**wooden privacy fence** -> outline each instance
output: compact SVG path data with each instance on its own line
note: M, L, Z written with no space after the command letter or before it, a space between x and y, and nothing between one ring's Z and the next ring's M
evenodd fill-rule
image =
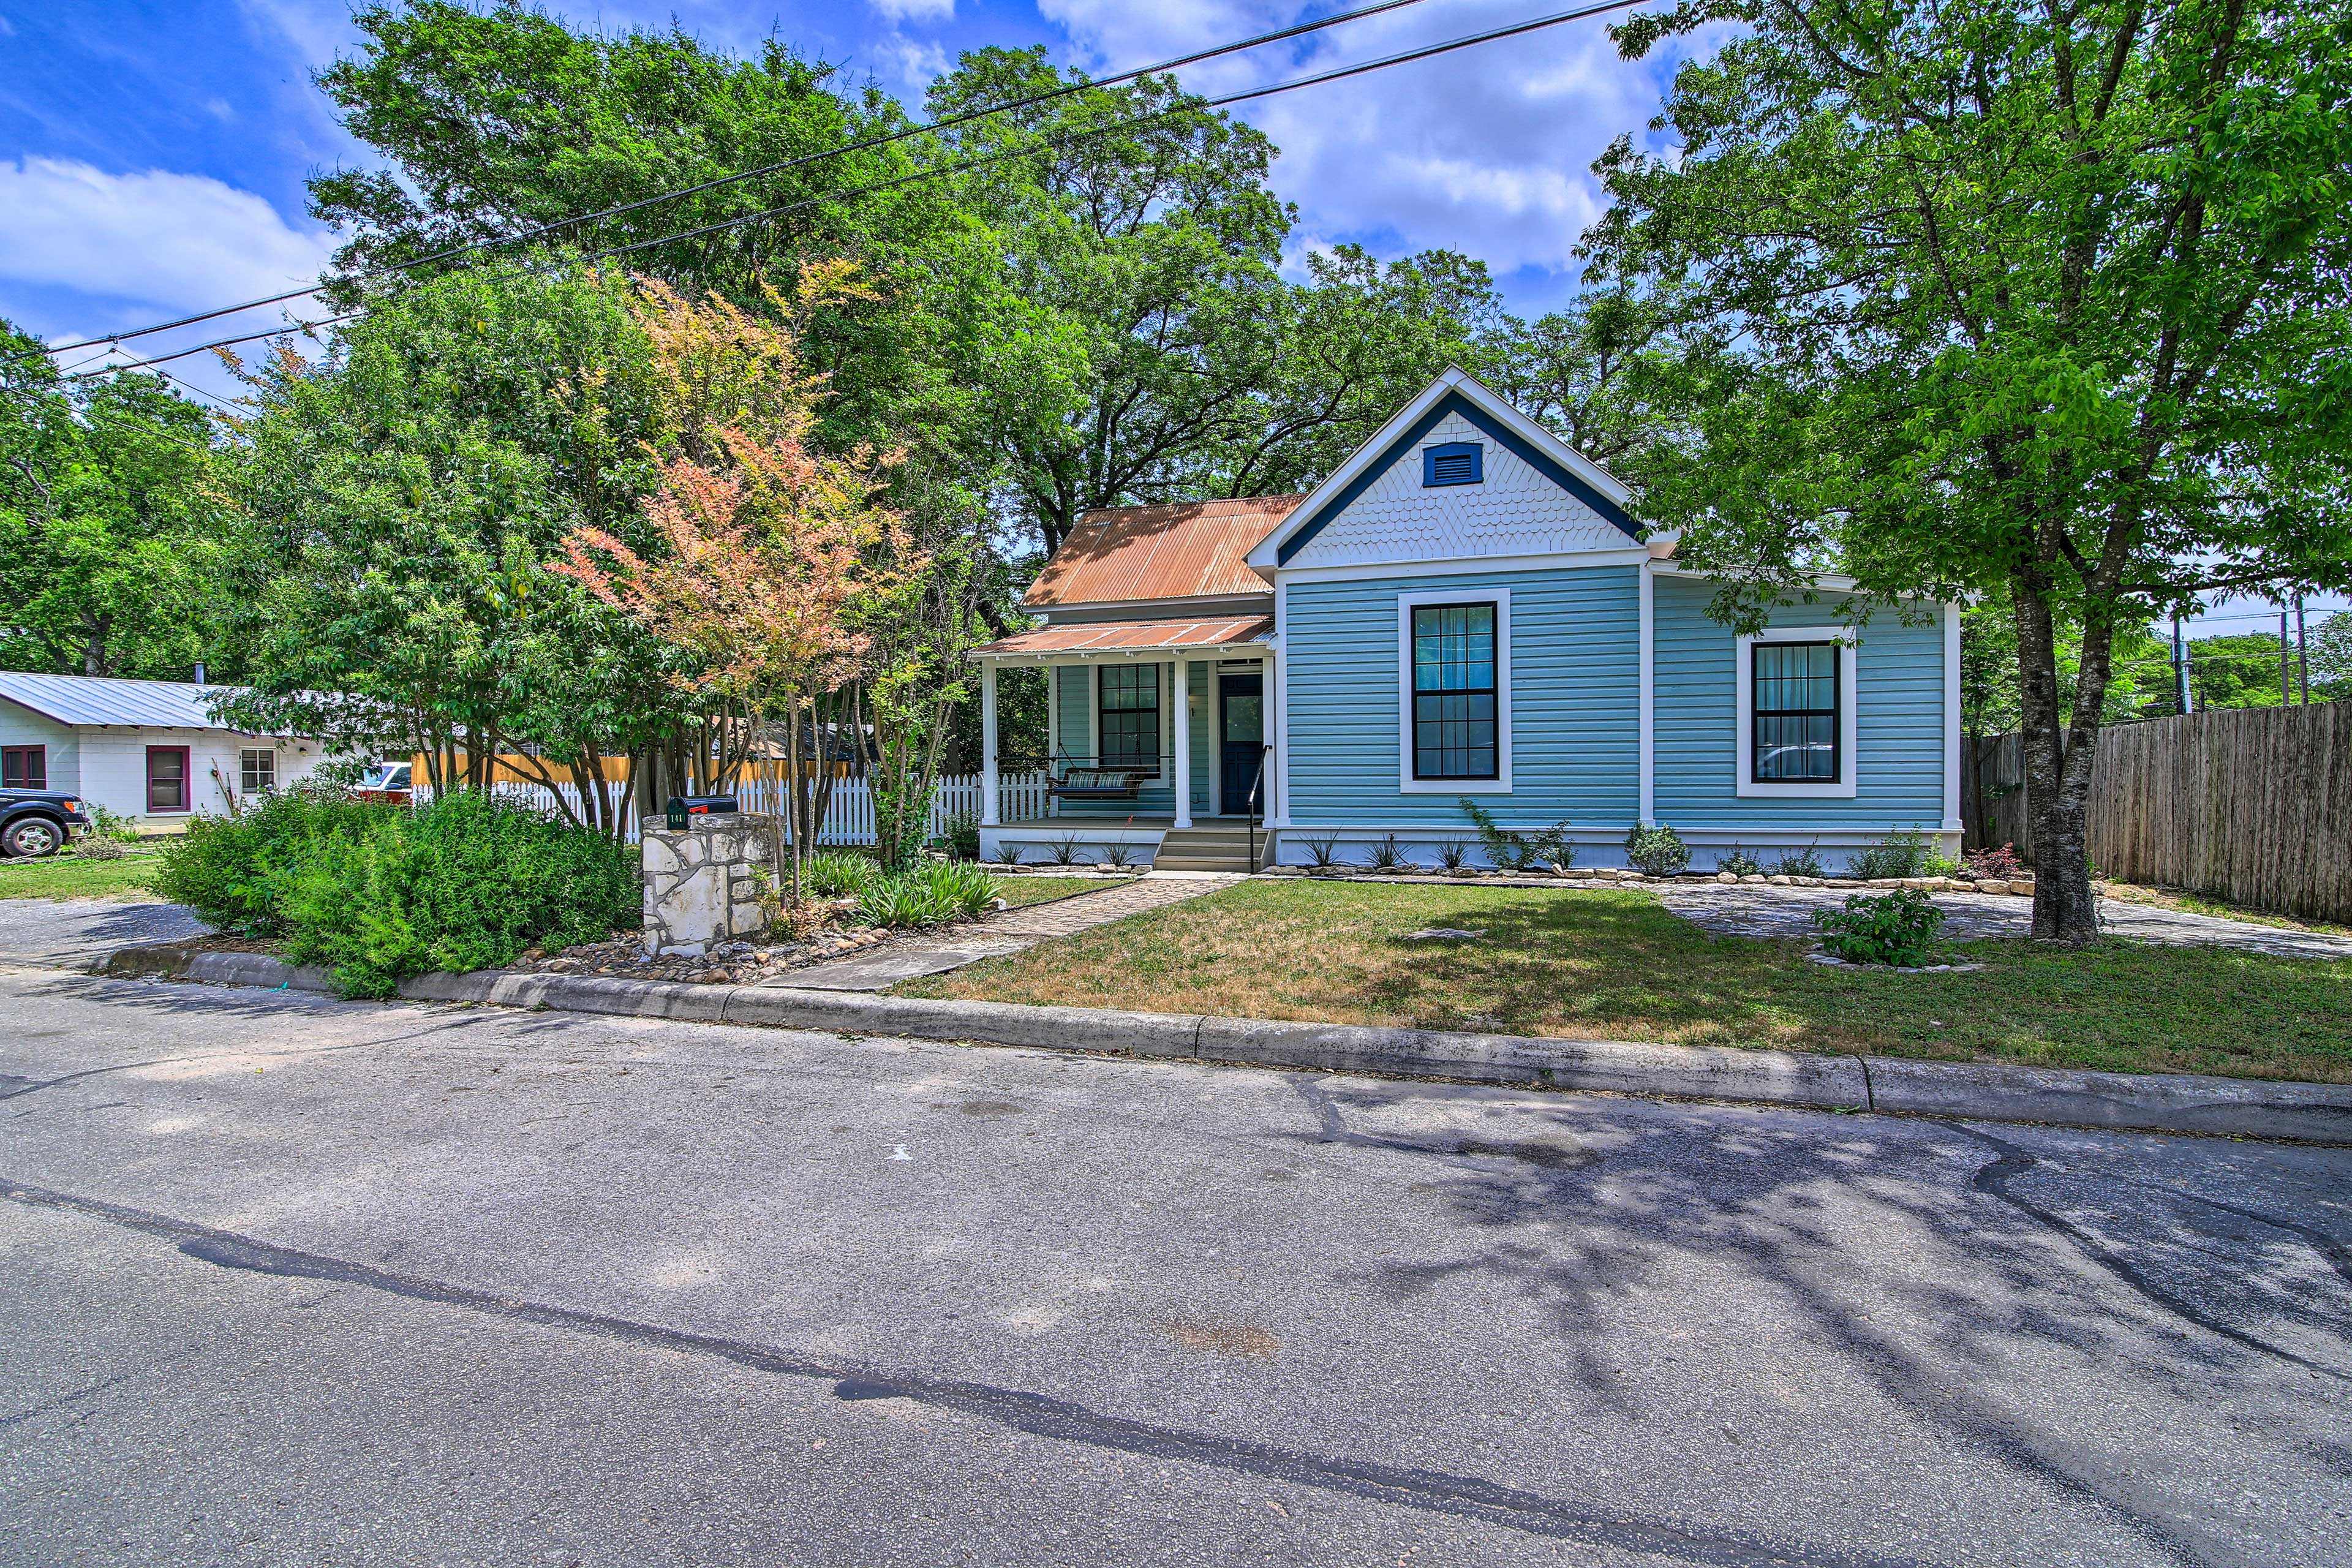
M835 781L826 816L817 839L820 845L871 845L877 842L874 806L866 778ZM980 817L982 790L979 774L941 776L930 807L929 835L942 836L950 820L959 816ZM1048 776L1043 773L1000 775L1000 804L1005 821L1045 816ZM566 784L557 789L518 779L502 779L492 786L494 793L520 800L553 813L559 792L577 810L581 800L576 786ZM745 812L767 813L782 809L784 792L781 780L745 778L733 792ZM636 816L630 815L627 839L635 843L639 836ZM420 785L415 795L421 804L431 793Z
M2088 805L2087 847L2100 874L2118 880L2189 889L2252 908L2323 920L2352 921L2352 702L2221 710L2103 729ZM1970 846L2011 842L2031 860L2021 738L2011 733L1964 747L1962 795Z

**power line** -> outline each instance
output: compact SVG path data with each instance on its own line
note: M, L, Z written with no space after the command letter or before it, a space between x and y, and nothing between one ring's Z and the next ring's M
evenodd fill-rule
M894 143L919 135L936 132L992 115L1030 108L1091 89L1113 86L1230 54L1294 38L1342 24L1420 4L1422 0L1380 0L1373 4L1103 78L1072 82L1048 91L971 110L943 119L722 176L601 210L564 218L512 235L456 246L362 277L362 282L481 250L523 244L568 229L745 181ZM53 353L149 335L268 305L301 299L318 291L316 285L202 312L120 334L47 346L43 352Z
M1643 0L1604 0L1595 4L1454 38L1314 75L1129 118L1060 137L1050 137L1016 148L925 169L856 189L829 193L643 240L586 253L581 259L592 261L694 238L824 205L853 200L922 181L1064 148L1180 114L1256 100L1402 65L1641 4ZM223 339L153 358L146 363L156 364L223 347L347 321L365 313L365 307L320 321Z

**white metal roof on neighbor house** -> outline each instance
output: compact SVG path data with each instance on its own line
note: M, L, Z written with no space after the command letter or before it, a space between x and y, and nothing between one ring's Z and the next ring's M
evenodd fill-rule
M207 704L210 698L235 695L239 688L180 682L0 671L0 697L68 725L226 729L211 716Z

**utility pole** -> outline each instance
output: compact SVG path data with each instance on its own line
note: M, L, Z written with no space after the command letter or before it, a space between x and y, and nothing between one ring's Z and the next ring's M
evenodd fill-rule
M2173 658L2178 713L2186 716L2193 710L2189 667L2180 618L2176 615L2173 619Z
M2305 620L2303 596L2299 592L2294 598L2295 630L2299 671L2300 702L2305 706L2309 704L2307 640Z
M2283 609L2280 616L2279 637L2279 664L2282 684L2282 707L2294 705L2294 691L2290 675L2291 648L2288 633L2288 613Z

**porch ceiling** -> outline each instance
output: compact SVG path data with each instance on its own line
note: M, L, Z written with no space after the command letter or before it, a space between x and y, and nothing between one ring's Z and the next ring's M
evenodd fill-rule
M1196 649L1226 648L1264 642L1275 630L1271 616L1257 616L1065 625L1043 627L1005 637L973 650L973 658L995 661L1029 660L1049 656L1124 655L1129 657Z

